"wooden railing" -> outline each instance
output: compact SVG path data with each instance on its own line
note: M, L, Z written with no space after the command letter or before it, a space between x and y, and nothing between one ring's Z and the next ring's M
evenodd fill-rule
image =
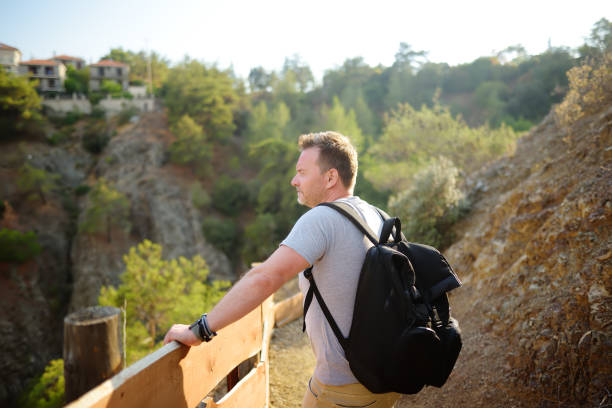
M302 298L299 294L275 305L270 297L245 317L220 331L213 341L191 348L175 342L166 345L123 370L118 374L88 392L67 406L68 408L129 407L195 407L204 400L207 408L269 407L269 364L268 353L270 337L274 326L279 327L301 316ZM207 396L230 372L242 362L256 355L259 357L254 368L217 402Z

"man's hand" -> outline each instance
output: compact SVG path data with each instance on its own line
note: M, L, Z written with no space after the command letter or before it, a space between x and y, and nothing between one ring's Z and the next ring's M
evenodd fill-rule
M181 324L174 324L166 334L164 338L163 345L167 344L172 341L175 340L185 345L190 346L196 346L202 343L189 328L189 325Z

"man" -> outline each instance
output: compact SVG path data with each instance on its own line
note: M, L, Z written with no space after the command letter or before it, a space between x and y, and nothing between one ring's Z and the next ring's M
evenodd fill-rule
M335 132L323 132L299 136L299 145L301 152L296 167L296 174L290 183L296 188L299 203L312 208L297 221L292 230L276 251L264 262L250 270L206 316L192 325L173 325L166 335L164 343L176 340L187 345L199 345L203 339L208 341L222 328L243 317L295 275L312 265L314 278L325 301L345 337L350 330L358 278L370 242L348 219L327 206L316 207L319 203L341 200L350 204L362 215L373 231L381 232L382 220L374 208L362 200L352 195L357 173L357 154L347 137ZM399 394L371 394L352 374L343 350L325 318L317 302L313 300L306 318L307 331L316 359L316 366L303 400L303 407L364 406L375 408L392 407ZM310 283L300 274L299 282L302 293L306 294Z

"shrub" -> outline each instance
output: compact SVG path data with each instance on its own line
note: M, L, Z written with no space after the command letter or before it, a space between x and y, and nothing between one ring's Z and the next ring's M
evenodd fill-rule
M72 125L79 121L83 116L83 114L79 111L70 111L63 117L61 121L63 125L68 126Z
M387 117L385 129L379 140L367 153L372 159L366 169L365 175L378 190L389 190L395 193L410 188L414 175L441 156L447 157L462 171L467 173L477 170L483 165L496 158L513 151L516 139L520 136L503 123L499 129L492 129L487 126L472 129L460 118L454 118L448 109L436 104L432 109L423 106L419 111L406 104L401 106Z
M103 108L98 106L94 106L89 116L95 119L101 119L105 118L106 114L106 112Z
M203 189L200 183L196 182L191 186L191 195L192 201L195 207L201 210L208 208L211 204L211 198L207 191Z
M212 194L213 203L213 207L225 214L231 216L238 214L244 206L248 203L249 197L249 193L245 184L240 181L224 175L217 180L214 186Z
M75 195L80 196L86 195L91 189L92 188L88 185L80 185L75 188Z
M54 132L47 140L50 145L55 146L62 143L68 138L67 134L61 131L57 131L59 132Z
M101 120L96 120L87 126L83 135L82 142L84 148L88 151L93 154L97 154L101 153L104 148L108 143L110 139L105 121Z
M26 408L54 408L64 406L64 365L62 359L57 359L49 362L41 376L33 380L19 399L19 406Z
M128 123L132 117L138 115L139 113L139 109L135 107L131 106L130 107L126 107L121 110L118 115L118 124L121 125Z
M238 236L236 223L231 220L225 220L214 217L208 217L203 220L202 229L204 235L209 242L218 249L222 251L232 259L234 258L232 255L236 249Z
M569 126L586 114L594 113L603 107L612 105L612 53L607 53L597 62L590 61L580 66L570 69L567 73L569 81L569 90L564 99L555 109L556 119L559 124L563 126Z
M0 261L7 262L16 262L21 263L34 257L40 253L41 249L35 233L31 231L23 233L19 231L3 228L0 232Z
M388 205L390 213L401 218L403 225L402 229L409 240L423 243L441 248L448 246L452 241L453 237L451 231L452 225L462 217L468 211L468 204L463 193L458 189L458 170L449 159L442 157L416 175L412 187L391 197Z

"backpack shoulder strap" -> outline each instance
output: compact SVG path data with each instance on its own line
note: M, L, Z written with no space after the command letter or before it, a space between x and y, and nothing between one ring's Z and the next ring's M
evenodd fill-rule
M352 206L346 203L342 202L324 202L319 204L321 206L325 206L333 209L340 213L344 216L356 226L362 233L366 235L371 242L375 245L378 245L379 241L376 239L376 235L368 225Z

